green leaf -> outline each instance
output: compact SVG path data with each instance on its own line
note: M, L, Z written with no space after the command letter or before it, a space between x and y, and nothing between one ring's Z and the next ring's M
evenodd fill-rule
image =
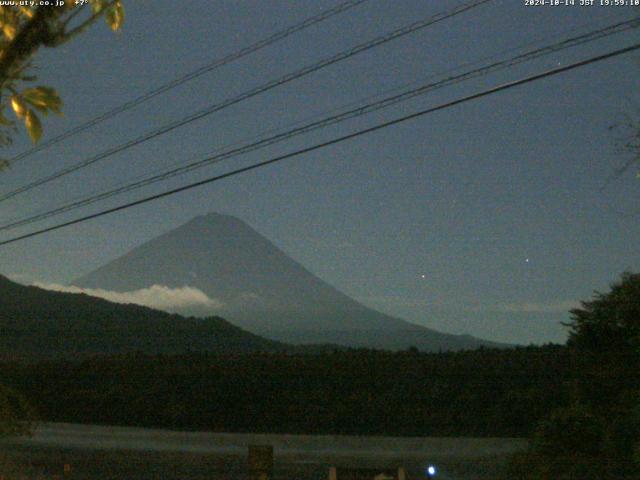
M15 25L9 23L5 23L1 26L3 34L10 41L14 39L16 34L16 29Z
M55 113L62 114L60 109L62 105L62 101L61 99L55 90L49 87L40 86L38 87L32 88L25 90L22 94L23 98L40 111L46 114L48 109L55 112Z
M15 113L18 118L24 118L27 112L27 110L23 100L19 95L12 95L11 98L11 105Z
M41 92L36 89L26 89L22 94L23 99L27 102L34 106L38 107L42 107L46 109L48 103L46 98Z
M120 29L124 21L124 7L120 1L116 1L106 12L105 17L107 23L112 30L116 31Z
M40 121L36 114L33 110L28 110L26 114L25 121L25 125L27 129L28 133L32 140L34 144L38 142L42 135L42 126Z
M47 116L49 111L48 110L46 106L35 104L32 103L31 105L39 112L43 114L45 116Z
M26 17L30 19L33 18L34 14L34 11L29 7L24 6L20 6L19 9L20 13Z
M105 0L93 0L91 3L92 9L94 14L100 13L104 8L105 4Z

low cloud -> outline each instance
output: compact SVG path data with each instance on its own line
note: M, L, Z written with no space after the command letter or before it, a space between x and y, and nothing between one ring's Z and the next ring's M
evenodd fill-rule
M517 303L501 304L497 306L496 310L501 312L516 313L546 313L567 312L574 308L579 307L579 303L574 301L561 301L563 302L541 303L534 302L530 303Z
M135 304L171 312L175 312L183 309L194 308L220 309L223 305L219 300L208 297L205 293L196 288L186 286L178 288L171 288L161 285L153 285L147 288L126 292L119 292L100 289L83 288L50 283L44 283L34 282L34 286L48 290L71 293L81 293L100 298L116 303L125 304Z
M514 313L566 313L571 309L580 307L580 303L572 300L552 302L516 302L492 304L484 304L467 300L462 300L448 301L432 299L420 299L398 296L371 296L367 297L357 297L363 303L379 307L385 307L389 308L400 307L428 309L437 309L472 313L491 312Z

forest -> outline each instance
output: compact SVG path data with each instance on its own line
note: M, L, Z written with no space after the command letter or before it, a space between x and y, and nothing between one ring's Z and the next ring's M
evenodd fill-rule
M462 435L475 436L523 436L531 433L536 421L554 408L566 404L579 360L564 347L548 346L506 350L490 349L453 353L392 352L368 350L337 351L324 354L286 354L268 353L225 355L195 353L175 356L139 354L99 356L81 361L46 361L35 363L4 362L0 368L5 383L23 393L36 409L40 420L234 432L280 432L284 433L434 436Z
M76 357L37 359L6 358L0 362L0 413L13 410L15 423L2 422L9 429L23 424L19 418L32 420L227 432L334 434L403 436L529 437L530 449L511 458L509 478L534 479L597 479L638 478L640 459L640 274L625 273L608 293L597 293L571 312L568 344L429 353L413 348L397 352L367 349L318 349L314 351L270 351L242 353L189 352L178 354L137 352Z

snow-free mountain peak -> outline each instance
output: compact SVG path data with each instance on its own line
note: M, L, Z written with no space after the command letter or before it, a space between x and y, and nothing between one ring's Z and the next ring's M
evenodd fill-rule
M188 286L201 290L218 305L215 312L185 311L186 314L217 314L255 333L279 340L302 343L331 343L379 348L401 349L413 346L427 350L471 348L492 344L467 336L443 334L381 313L364 306L313 274L240 219L229 215L210 213L195 218L175 229L148 241L74 282L76 286L126 292L161 285L173 288Z

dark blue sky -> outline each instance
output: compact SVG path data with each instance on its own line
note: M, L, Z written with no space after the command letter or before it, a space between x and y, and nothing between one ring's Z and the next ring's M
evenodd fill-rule
M607 184L606 180L623 161L610 128L624 113L639 113L640 57L637 52L471 102L298 158L90 222L0 248L0 271L22 281L68 282L153 237L210 210L242 218L311 271L367 305L439 330L523 343L564 339L558 320L567 320L567 309L596 289L603 290L625 270L640 270L640 183L633 170ZM485 58L506 58L520 52L639 15L639 7L528 7L520 0L498 0L370 51L212 115L55 182L0 203L2 223L138 178L274 129L280 129L392 89L445 76L445 72ZM65 101L65 116L45 121L45 139L200 66L339 3L335 1L248 1L128 2L125 28L115 35L101 24L73 43L53 51L40 51L37 60L40 81L58 88ZM358 7L180 87L110 121L18 163L0 176L0 190L7 191L202 108L391 30L458 5L461 1L371 0ZM640 34L635 30L432 93L385 110L229 161L37 225L44 226L280 154L536 72L640 41ZM29 146L21 137L8 153L14 155ZM3 233L3 240L30 228Z

